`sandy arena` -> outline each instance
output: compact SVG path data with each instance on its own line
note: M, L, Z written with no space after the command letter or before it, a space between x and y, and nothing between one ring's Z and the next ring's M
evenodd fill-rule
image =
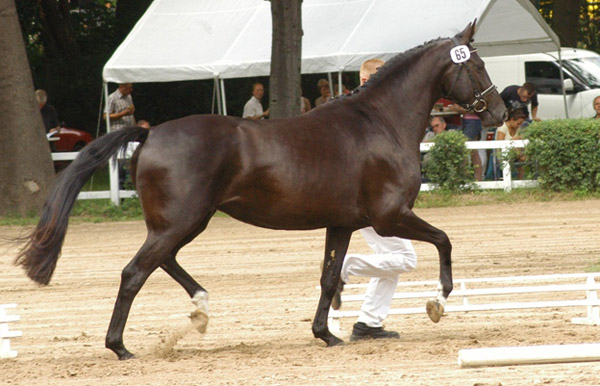
M571 317L585 316L585 307L449 314L435 325L425 315L389 316L385 327L401 332L401 340L357 342L330 348L312 336L311 325L318 300L319 263L323 252L325 230L298 232L266 230L221 217L212 220L207 230L178 254L180 264L210 292L210 322L205 336L193 330L187 316L193 307L184 290L161 270L152 275L135 300L124 334L125 344L138 358L121 363L103 344L118 288L121 269L129 262L145 238L144 222L78 224L70 226L55 276L48 287L39 288L12 264L17 248L2 245L0 252L0 303L18 303L18 308L7 311L21 316L21 321L10 324L11 330L22 330L23 336L12 340L12 347L19 352L16 359L0 359L0 385L91 385L95 386L124 385L422 385L462 386L600 385L600 362L461 369L457 364L457 351L464 348L600 342L600 326L572 325ZM600 200L574 201L416 210L420 216L448 233L453 244L454 278L484 277L583 272L600 262ZM430 244L414 242L419 259L417 270L401 276L404 281L437 280L439 264L436 249ZM369 253L359 233L355 234L349 251ZM1 237L19 236L21 227L0 227ZM347 339L354 319L343 320L341 338Z

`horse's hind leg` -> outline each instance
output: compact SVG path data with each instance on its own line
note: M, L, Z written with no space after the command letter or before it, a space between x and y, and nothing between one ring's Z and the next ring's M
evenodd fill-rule
M323 340L329 346L334 346L344 342L336 337L329 331L327 322L329 310L336 288L340 278L340 274L344 258L349 244L353 229L339 228L327 228L324 263L320 282L321 288L321 295L312 328L314 336Z
M182 286L191 298L197 309L190 314L191 322L198 331L202 333L206 332L208 321L208 292L193 279L178 263L174 255L161 265L161 268Z
M114 352L120 360L132 358L133 354L126 349L123 343L123 333L133 300L151 273L154 272L169 253L170 246L165 243L162 238L148 238L144 244L130 263L123 269L121 277L121 282L117 298L106 337L106 347Z

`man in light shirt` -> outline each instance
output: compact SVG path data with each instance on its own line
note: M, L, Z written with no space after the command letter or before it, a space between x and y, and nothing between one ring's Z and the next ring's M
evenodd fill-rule
M269 110L263 111L261 100L264 95L264 86L258 82L253 84L252 91L252 96L244 106L243 113L243 118L251 119L252 120L263 119L269 115Z

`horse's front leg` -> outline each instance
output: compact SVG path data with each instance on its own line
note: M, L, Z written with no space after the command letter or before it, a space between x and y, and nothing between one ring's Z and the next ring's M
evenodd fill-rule
M328 329L328 314L337 285L340 279L340 274L345 255L348 247L353 230L344 228L327 228L324 263L320 281L321 289L321 294L316 314L314 319L312 328L314 336L323 340L329 346L333 346L343 344L342 340L334 336Z
M434 323L438 323L443 315L447 299L453 289L451 256L452 246L448 237L445 232L431 225L414 214L411 209L403 212L403 214L396 225L395 231L386 228L385 224L378 224L374 227L378 233L381 228L385 229L391 235L409 239L424 241L435 245L439 253L440 269L438 289L437 297L428 301L426 305L426 310L429 317Z
M445 232L444 232L435 228L433 228L440 232L436 246L439 252L440 266L440 281L437 288L438 292L436 298L429 300L426 304L426 310L429 317L434 323L439 322L444 312L447 299L453 288L451 260L451 244Z

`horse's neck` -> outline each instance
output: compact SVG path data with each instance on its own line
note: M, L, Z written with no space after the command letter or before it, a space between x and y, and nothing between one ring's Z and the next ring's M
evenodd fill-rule
M382 98L373 98L373 103L383 103L388 106L386 113L391 126L397 131L403 131L403 139L407 134L416 142L420 142L427 126L433 104L441 97L441 88L440 84L443 74L447 67L448 60L439 54L438 44L443 44L443 42L438 42L424 48L416 54L418 56L407 66L401 62L394 63L396 68L392 68L370 91L375 95L378 88L381 92ZM373 105L373 108L380 110L377 106ZM390 110L389 106L394 106Z

